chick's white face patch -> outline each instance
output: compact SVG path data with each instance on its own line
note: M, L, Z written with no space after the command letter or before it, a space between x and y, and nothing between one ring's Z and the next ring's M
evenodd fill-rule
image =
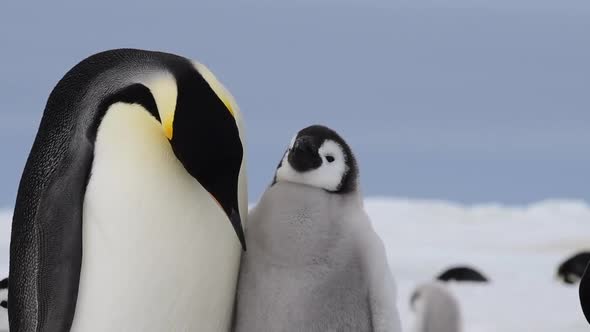
M276 173L276 182L282 181L302 184L324 189L330 191L339 191L342 180L348 170L346 157L342 148L339 144L331 140L325 140L317 151L322 161L321 165L317 168L303 172L299 172L292 167L288 160L292 148L297 137L294 137L291 142Z

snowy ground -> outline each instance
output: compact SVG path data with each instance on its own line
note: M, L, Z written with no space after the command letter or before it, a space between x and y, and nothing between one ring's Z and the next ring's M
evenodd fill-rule
M452 264L469 264L476 267L493 281L487 286L458 284L450 286L459 299L465 322L465 332L558 331L565 332L590 330L581 312L576 287L562 285L555 278L555 270L560 261L573 252L583 248L590 248L590 207L583 202L559 201L547 201L525 207L508 207L492 205L472 206L462 206L445 202L380 199L369 199L366 204L366 208L372 219L376 229L386 244L391 266L398 283L399 306L405 331L409 331L413 318L408 306L408 299L416 284L430 279Z
M577 286L564 286L555 279L555 270L560 261L570 254L580 249L590 249L590 206L582 202L568 201L548 201L524 207L509 207L493 205L463 206L445 202L372 198L366 201L366 207L378 232L386 244L391 266L398 283L399 307L405 331L409 331L414 318L408 307L408 297L417 284L432 278L441 270L453 264L468 264L476 267L493 281L486 286L476 285L454 284L450 286L459 299L465 323L464 332L520 332L525 331L546 332L570 332L590 330L580 310L577 294ZM0 277L6 275L9 233L10 213L0 211ZM0 312L0 331L6 328L5 312Z

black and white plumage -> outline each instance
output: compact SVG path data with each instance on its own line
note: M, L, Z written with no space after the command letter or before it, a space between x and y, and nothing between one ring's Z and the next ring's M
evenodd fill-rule
M0 280L0 332L8 332L8 313L7 309L8 303L7 301L8 297L8 278L3 278L5 279Z
M439 282L429 282L418 286L411 296L410 305L415 313L415 319L414 332L462 332L462 321L460 307L453 294Z
M394 281L389 269L384 245L372 228L371 222L364 210L358 186L358 170L355 158L346 142L335 131L323 126L312 126L302 130L293 138L278 167L272 184L249 214L246 236L248 251L243 255L236 304L235 331L376 331L399 332L400 328Z
M467 266L454 266L456 267L449 268L440 273L436 278L437 280L442 281L473 282L487 282L490 280L479 271L471 267Z
M1 309L2 308L7 309L8 305L7 303L8 295L8 278L3 278L5 279L0 280L0 311Z
M579 290L579 295L581 307L585 317L590 325L590 264L589 262L585 269L585 271L580 281Z
M557 270L557 275L564 283L568 284L572 284L576 283L580 280L583 275L587 265L590 261L590 252L586 251L582 251L584 252L579 252L571 256L564 261L559 266Z
M218 331L228 327L230 322L242 240L241 216L247 213L244 148L240 114L231 96L205 66L173 54L132 49L118 49L95 54L76 65L61 79L49 96L40 126L21 179L13 219L10 249L9 295L8 304L11 331L104 331L127 330L146 331L187 330Z
M303 129L292 139L289 147L283 156L277 168L273 182L273 185L278 181L298 183L321 188L329 192L343 194L352 193L358 190L358 166L355 158L348 144L334 131L324 126L314 125Z

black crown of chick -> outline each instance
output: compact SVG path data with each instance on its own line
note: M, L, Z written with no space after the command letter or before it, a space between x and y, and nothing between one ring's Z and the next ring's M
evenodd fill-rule
M20 182L13 220L10 249L9 316L10 331L67 331L71 328L87 327L77 311L81 305L88 313L93 306L82 302L82 281L89 283L98 278L91 273L81 279L90 264L98 261L87 247L92 245L93 236L85 218L104 221L95 214L107 214L106 209L92 212L86 211L88 189L93 182L105 181L98 169L97 135L116 142L110 146L125 145L136 128L146 122L160 143L168 141L173 154L180 163L187 173L209 193L213 202L212 209L219 205L231 223L244 250L245 246L240 210L245 214L245 181L244 150L240 134L241 118L232 97L205 66L173 54L133 49L118 49L95 54L78 63L60 80L50 95L31 151ZM129 132L116 137L107 137L109 129L100 127L107 117L116 118L116 113L133 115L139 108L143 123L124 123ZM140 254L151 245L142 247L141 239L148 231L140 230L126 233L126 237L136 236L134 240L114 237L111 241L120 241L120 248L133 245L124 254ZM206 273L204 266L219 266L195 261L195 271L164 270L163 281L179 281L175 273ZM224 232L227 224L210 221L223 215L212 210L207 214L197 211L198 223L219 224ZM118 231L138 213L130 212L111 222ZM190 236L170 220L164 220L154 228L175 227L180 229L172 236ZM186 264L176 257L191 256L192 252L175 252L171 263ZM104 186L114 192L125 178L121 177ZM158 150L151 163L172 154ZM147 141L146 143L125 151L150 150ZM138 173L148 174L141 169L160 169L147 164L136 168ZM158 176L151 176L155 183L172 186L177 183L166 183ZM159 209L148 202L134 205L152 209ZM132 270L107 272L124 277ZM142 318L129 316L129 324L138 324ZM106 259L98 272L111 269ZM188 213L180 210L175 216L180 219ZM140 184L137 196L148 190ZM125 152L110 160L126 158ZM190 326L189 322L178 322L178 326ZM162 190L169 194L175 190L168 187ZM230 248L240 248L235 239ZM85 285L89 290L101 285ZM96 317L96 322L110 318ZM135 197L129 197L130 207ZM171 201L182 197L169 197ZM110 219L119 217L112 213ZM136 176L132 171L127 176Z

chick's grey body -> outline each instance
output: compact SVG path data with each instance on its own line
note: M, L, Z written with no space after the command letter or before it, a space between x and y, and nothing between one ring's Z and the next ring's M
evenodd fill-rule
M395 303L395 288L389 270L383 245L371 226L370 221L363 209L360 195L356 192L343 195L336 195L325 190L304 185L279 181L269 188L249 215L249 224L246 234L249 249L243 256L238 287L235 330L240 332L261 331L399 331L399 320Z

